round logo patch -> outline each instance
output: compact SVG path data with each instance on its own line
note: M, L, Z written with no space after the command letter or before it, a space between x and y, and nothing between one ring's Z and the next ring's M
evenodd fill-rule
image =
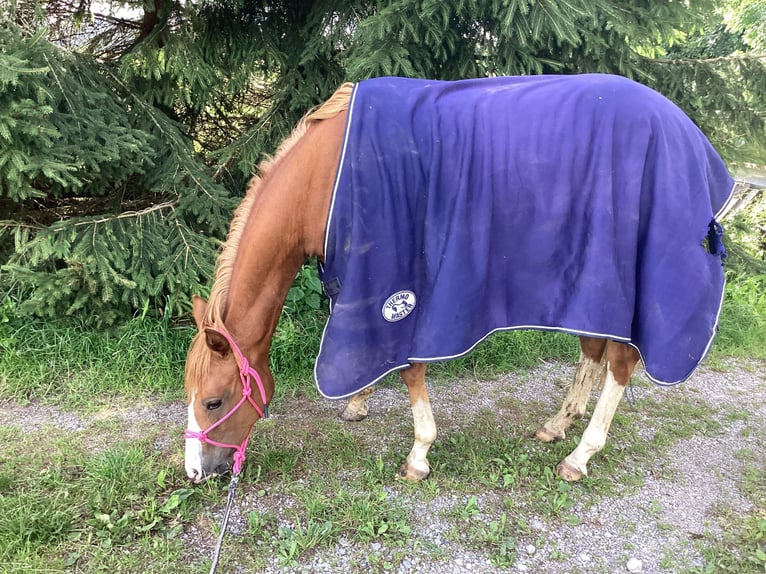
M404 290L394 294L387 299L382 309L382 314L385 320L391 322L396 322L402 320L412 312L416 304L416 296L412 291Z

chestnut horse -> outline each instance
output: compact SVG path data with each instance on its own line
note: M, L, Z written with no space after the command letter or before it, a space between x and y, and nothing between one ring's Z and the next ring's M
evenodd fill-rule
M260 165L260 175L251 180L246 196L235 213L229 234L221 252L209 301L194 297L193 314L199 330L190 347L185 370L189 423L186 435L186 473L195 483L234 467L235 474L240 469L248 438L255 422L262 417L273 394L275 382L269 368L269 348L286 296L302 264L311 256L323 262L329 210L343 145L353 84L343 84L330 99L303 118L288 139L281 144L272 158ZM572 384L560 410L536 431L536 438L545 442L563 439L572 422L584 416L593 385L601 379L604 384L591 418L577 447L557 467L556 472L569 482L586 476L588 460L604 446L612 419L640 356L630 341L616 341L608 337L580 336L580 358ZM427 454L437 434L425 382L426 362L415 362L398 368L407 388L414 421L414 444L398 475L411 480L422 480L430 471ZM342 417L347 420L360 420L367 415L367 400L374 387L368 386L350 400Z

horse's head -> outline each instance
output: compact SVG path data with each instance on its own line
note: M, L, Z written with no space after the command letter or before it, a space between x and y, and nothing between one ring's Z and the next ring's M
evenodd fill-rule
M205 301L195 298L194 315L199 331L192 342L187 358L185 373L185 383L188 401L188 429L185 434L186 442L185 465L188 476L196 483L232 468L235 473L239 473L250 433L255 422L264 416L268 399L264 381L273 390L273 381L266 358L263 364L254 369L231 336L223 327L205 325L204 320Z

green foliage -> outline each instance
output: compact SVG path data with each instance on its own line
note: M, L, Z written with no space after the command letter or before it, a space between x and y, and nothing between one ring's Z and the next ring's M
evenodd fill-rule
M766 27L764 23L766 19L766 2L762 0L741 0L736 2L732 1L726 3L724 13L727 28L735 33L740 34L744 43L755 52L766 55Z
M293 285L288 293L285 304L285 309L288 314L293 315L310 314L319 310L327 308L326 300L323 304L323 289L315 266L311 265L305 265L299 272Z
M57 444L48 443L45 455L19 460L19 453L34 451L41 439L60 436L47 430L24 434L17 429L2 428L0 434L3 440L13 439L14 447L3 454L3 462L12 457L29 472L10 476L4 481L0 498L0 565L23 564L35 571L71 568L89 547L108 551L116 546L139 540L153 538L168 544L182 533L182 520L188 519L188 509L200 493L188 488L175 486L170 472L153 448L141 443L117 444L94 456L83 455L79 441L60 440ZM78 548L67 555L57 551L65 545ZM46 553L52 553L45 565L40 558Z
M657 43L653 54L640 63L647 77L647 83L674 101L695 121L725 159L729 162L731 170L748 163L763 165L766 161L766 55L757 41L747 39L752 30L766 30L766 12L762 0L729 0L699 12L695 24L686 28L684 37L674 44L665 40ZM751 28L742 27L745 20Z
M60 50L44 39L42 31L29 39L7 22L0 29L9 51L0 54L0 136L7 144L0 152L0 212L0 251L12 251L2 269L5 284L27 292L18 312L53 317L78 314L85 322L109 326L144 308L177 314L185 310L190 293L202 291L213 269L216 241L225 231L232 202L222 187L215 183L190 153L190 146L173 121L135 97L109 69L86 57Z
M733 219L726 222L726 240L729 256L726 263L727 284L720 322L720 330L713 349L715 354L760 358L766 357L766 347L763 343L766 339L766 202L762 199L752 203L750 207L739 212Z
M755 275L753 276L735 276L731 278L727 285L720 323L720 329L713 349L717 355L759 358L766 358L766 302L766 275Z
M397 75L455 79L493 75L535 74L557 72L608 72L632 75L637 72L638 46L655 44L659 38L677 38L679 26L689 17L690 9L685 2L641 3L571 0L545 3L515 0L503 4L468 0L445 2L435 0L418 3L394 0L384 4L377 12L361 22L350 51L348 66L349 78L358 79L381 75Z
M87 324L115 325L137 314L178 315L187 312L191 293L204 293L211 277L218 242L224 237L232 209L262 155L273 151L304 112L327 97L341 82L388 74L449 79L504 74L611 72L637 78L673 98L699 125L731 164L763 163L766 155L763 0L628 2L613 0L584 0L483 2L468 0L293 2L129 0L130 12L118 19L98 13L102 8L72 0L17 0L0 11L0 258L0 289L19 298L18 313L47 316L75 315ZM301 333L308 313L323 317L314 274L302 271L287 303L287 313Z
M0 55L0 140L4 144L0 150L0 197L16 201L34 197L45 197L45 192L32 186L35 179L42 176L59 185L76 185L80 182L74 177L75 166L68 162L65 154L55 146L61 135L58 128L49 118L54 111L53 98L47 86L46 75L51 71L50 58L55 57L55 49L43 39L44 29L29 38L22 38L17 30L6 23L0 23L0 42L5 48ZM7 208L0 212L0 218L9 216Z
M0 308L0 396L24 400L34 398L45 400L63 393L70 405L81 405L103 391L107 397L118 390L129 391L137 398L147 393L157 393L177 397L183 392L179 381L192 333L190 328L173 326L168 321L149 318L132 320L122 327L107 331L83 328L83 324L73 320L46 321L39 319L19 320L12 303ZM4 314L12 316L7 322L3 322Z

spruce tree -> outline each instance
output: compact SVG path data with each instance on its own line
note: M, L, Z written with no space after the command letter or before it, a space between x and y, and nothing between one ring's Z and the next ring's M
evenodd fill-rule
M644 0L639 2L619 0L388 0L384 2L279 0L275 2L247 0L128 0L129 11L109 12L112 3L75 0L18 0L0 9L0 252L3 258L0 283L18 297L24 311L49 315L84 313L101 323L112 323L141 310L183 312L192 293L203 291L234 206L263 155L272 152L304 112L327 97L342 82L389 74L446 79L516 74L605 72L626 75L657 89L678 103L703 129L733 167L746 163L766 164L764 38L765 0Z
M214 263L214 239L224 233L232 201L226 189L211 178L208 169L195 158L189 141L175 122L131 92L115 74L87 56L59 49L45 39L42 31L25 38L17 26L7 21L0 27L0 40L4 48L0 56L0 174L1 248L6 255L2 279L23 294L20 311L49 316L80 314L85 320L108 325L152 304L178 313L184 307L188 289L203 289Z

